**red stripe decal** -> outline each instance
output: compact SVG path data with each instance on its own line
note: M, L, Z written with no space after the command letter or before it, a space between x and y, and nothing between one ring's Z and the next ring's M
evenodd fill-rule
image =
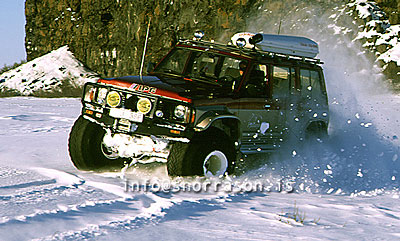
M131 89L138 92L147 93L154 95L157 95L182 101L190 103L192 102L192 100L181 96L174 92L156 88L154 87L149 86L136 83L131 83L124 81L114 79L112 80L108 80L100 79L99 78L98 83L102 83Z

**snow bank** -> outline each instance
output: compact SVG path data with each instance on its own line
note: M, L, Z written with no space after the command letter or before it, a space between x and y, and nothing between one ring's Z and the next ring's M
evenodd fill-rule
M95 82L99 75L85 68L83 64L77 60L67 46L64 46L47 54L22 65L19 67L6 72L0 75L0 90L9 89L18 91L23 95L29 95L38 91L50 91L61 85L63 81L68 80L70 84L74 87L82 86L85 82Z

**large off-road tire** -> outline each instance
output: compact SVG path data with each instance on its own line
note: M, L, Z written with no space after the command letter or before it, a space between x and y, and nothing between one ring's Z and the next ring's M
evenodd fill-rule
M126 159L120 157L115 153L109 152L103 144L103 139L106 132L101 126L91 122L80 116L74 124L71 130L69 138L69 154L74 165L81 170L91 171L114 170L122 168L126 160Z
M168 157L167 165L168 175L173 176L197 176L216 177L233 172L236 155L235 149L233 143L227 135L217 129L213 129L195 138L190 143L185 143L177 142L173 144Z

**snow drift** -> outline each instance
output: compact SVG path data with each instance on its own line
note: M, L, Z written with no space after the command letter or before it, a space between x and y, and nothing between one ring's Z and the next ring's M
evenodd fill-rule
M70 52L68 46L64 46L60 48L11 70L0 75L0 90L14 90L23 95L30 95L39 91L53 91L64 84L68 84L74 87L83 86L84 83L89 82L95 82L99 75L89 70L79 61L75 58L72 52ZM67 83L62 83L66 81Z

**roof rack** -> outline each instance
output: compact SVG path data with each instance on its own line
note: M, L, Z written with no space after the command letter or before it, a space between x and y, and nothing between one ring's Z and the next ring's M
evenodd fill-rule
M275 35L268 35L262 34L265 36L279 36L277 41L275 38L275 42L283 42L278 39L290 39L289 43L286 43L286 48L284 52L282 49L274 48L258 47L262 44L256 43L252 45L248 43L251 37L246 42L246 47L240 47L233 41L227 44L220 43L212 41L205 41L200 38L195 38L194 40L186 39L180 39L179 42L188 44L189 43L195 45L211 48L216 47L226 51L226 50L238 52L240 54L245 54L249 56L257 56L275 58L283 58L289 60L293 60L300 61L308 63L317 64L324 64L320 59L315 58L318 52L318 46L315 42L311 40L306 38L293 36ZM303 46L303 51L303 52L297 50L294 54L287 50L288 44L299 43L298 40L303 40L303 45L307 44L311 46ZM248 36L254 36L257 34L247 33L244 34L249 34ZM236 40L233 36L232 39L237 41L239 38L236 37ZM304 53L304 49L308 50L308 52ZM263 45L267 45L265 40ZM233 35L238 37L238 34ZM308 43L304 43L305 40ZM316 44L313 46L314 42Z

